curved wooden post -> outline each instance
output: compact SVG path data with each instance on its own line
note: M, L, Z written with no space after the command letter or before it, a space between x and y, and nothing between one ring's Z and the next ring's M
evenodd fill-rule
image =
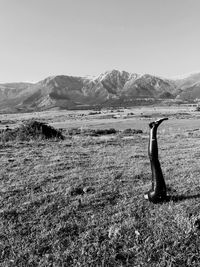
M148 153L150 161L152 174L152 188L144 195L145 199L147 199L152 202L155 203L161 202L166 200L167 195L166 190L166 186L162 171L158 157L157 133L157 128L164 120L168 120L168 118L163 118L161 119L156 121L149 124L150 130L149 140Z

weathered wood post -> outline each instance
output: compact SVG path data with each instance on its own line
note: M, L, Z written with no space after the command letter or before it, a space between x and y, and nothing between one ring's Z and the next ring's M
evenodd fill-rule
M150 161L152 174L152 188L144 195L145 199L147 199L152 202L155 203L161 202L166 200L167 195L166 190L166 186L162 171L158 157L157 133L157 128L164 120L168 120L168 118L163 118L161 119L156 121L149 124L150 130L149 140L148 153Z

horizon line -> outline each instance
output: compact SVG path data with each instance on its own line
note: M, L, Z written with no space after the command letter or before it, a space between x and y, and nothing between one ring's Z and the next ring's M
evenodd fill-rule
M93 75L89 74L83 75L65 74L63 74L49 75L42 79L40 79L36 81L24 80L12 81L8 82L4 81L0 81L0 84L5 84L22 83L26 83L35 84L48 78L51 78L59 76L68 76L72 77L91 78L98 78L100 75L105 74L108 72L111 72L115 70L121 72L125 71L126 72L132 74L145 75L149 75L164 79L173 79L171 80L178 79L183 79L189 77L190 75L194 75L200 73L200 70L197 70L182 74L172 75L174 76L168 76L158 75L153 73L143 72L130 72L130 71L115 69L107 70L96 75L95 74Z

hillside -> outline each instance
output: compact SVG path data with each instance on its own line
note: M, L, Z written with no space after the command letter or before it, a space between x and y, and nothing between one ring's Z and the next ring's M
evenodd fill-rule
M10 107L14 107L18 104L19 104L31 93L32 84L30 83L7 83L5 84L0 84L0 109L6 109Z
M175 82L177 86L177 97L182 99L185 100L193 100L197 98L199 99L200 97L200 73L194 73L182 78L175 80Z
M128 102L133 105L139 100L144 99L151 99L155 100L166 99L172 99L177 98L185 100L193 100L200 97L200 74L196 74L190 75L181 79L175 79L171 80L147 74L141 75L124 71L112 70L113 71L108 71L94 78L68 76L62 75L49 77L35 84L27 83L20 83L0 84L0 110L9 111L20 111L43 110L54 108L68 109L83 108L89 107L97 105L101 106L108 105L123 105Z

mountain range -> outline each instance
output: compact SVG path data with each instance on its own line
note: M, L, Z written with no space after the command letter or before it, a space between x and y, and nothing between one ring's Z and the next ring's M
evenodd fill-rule
M200 98L200 73L194 73L182 78L174 79L167 79L147 74L142 75L135 73L130 73L125 71L111 70L113 71L108 71L96 77L80 77L61 75L49 77L36 83L8 83L0 84L0 108L1 112L9 112L32 111L55 109L83 109L91 107L110 106L120 106L135 105L165 100L190 101Z

